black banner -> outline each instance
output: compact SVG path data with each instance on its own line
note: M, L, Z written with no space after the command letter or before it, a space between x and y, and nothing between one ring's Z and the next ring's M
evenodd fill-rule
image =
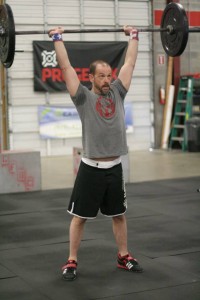
M115 79L124 61L125 54L127 46L127 42L65 42L71 64L75 69L80 80L86 86L90 87L89 77L88 79L89 66L92 61L99 59L103 60L107 62L111 65L113 72L113 79ZM59 91L66 91L66 86L63 80L61 69L60 69L56 60L56 56L53 44L53 42L49 41L33 41L34 65L34 91L54 92Z

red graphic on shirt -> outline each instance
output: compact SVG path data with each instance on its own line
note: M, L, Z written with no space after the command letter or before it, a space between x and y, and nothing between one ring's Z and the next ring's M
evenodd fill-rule
M113 100L113 99L100 96L97 100L96 105L96 109L100 116L105 118L107 119L112 118L115 113L115 104Z

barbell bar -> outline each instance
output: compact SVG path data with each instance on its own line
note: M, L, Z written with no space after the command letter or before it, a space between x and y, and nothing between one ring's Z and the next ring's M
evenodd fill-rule
M116 28L112 29L74 29L64 30L63 34L64 33L68 33L66 34L75 33L97 33L104 32L102 33L111 32L124 32L123 28ZM44 34L48 34L48 31L44 30L45 31L15 31L15 35L21 35ZM137 28L139 32L154 32L167 31L170 29L166 28L161 29L151 28ZM1 36L1 32L0 30L0 34Z
M162 15L160 28L155 28L151 27L145 28L137 28L139 32L160 32L160 34L162 45L166 54L172 57L179 56L183 53L187 45L189 32L194 33L200 32L200 27L189 28L187 15L182 5L178 3L170 2L165 8ZM14 60L15 50L15 35L27 35L44 34L48 34L48 31L15 31L15 26L13 14L11 7L7 4L2 4L4 5L0 5L0 59L5 68L10 68ZM120 32L124 32L123 28L116 28L112 29L74 29L64 30L64 33L70 34L71 33L93 33Z

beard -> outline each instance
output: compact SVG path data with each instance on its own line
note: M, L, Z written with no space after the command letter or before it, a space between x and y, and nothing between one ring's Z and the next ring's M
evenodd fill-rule
M100 86L94 83L94 85L95 89L99 91L101 95L102 94L105 95L109 92L110 88L110 85L109 84L105 84L102 86Z

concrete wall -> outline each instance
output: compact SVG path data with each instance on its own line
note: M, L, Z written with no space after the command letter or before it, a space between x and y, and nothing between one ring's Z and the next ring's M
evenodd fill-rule
M0 156L0 194L20 192L24 192L37 191L41 190L41 169L40 156L40 152L34 152L30 151L24 152L16 152L4 151Z
M159 103L159 90L161 86L166 87L167 73L168 57L165 53L163 49L160 37L160 33L154 33L152 39L153 37L154 62L154 94L155 130L155 147L160 148L161 143L162 129L164 106ZM189 38L187 46L184 52L180 58L180 75L184 75L190 73L200 73L200 53L199 49L200 45L200 34L196 33L189 34ZM200 1L198 0L188 1L190 0L180 1L186 11L187 12L196 11L200 11ZM163 10L166 5L167 0L154 0L153 3L153 11L158 10ZM158 59L162 54L164 58L164 64L159 66Z

